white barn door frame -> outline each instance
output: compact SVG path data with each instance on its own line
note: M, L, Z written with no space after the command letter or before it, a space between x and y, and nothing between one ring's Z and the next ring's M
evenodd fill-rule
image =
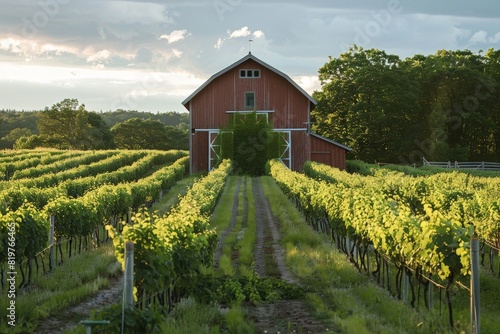
M283 163L286 166L290 169L292 168L292 130L274 130L280 134L283 140L284 144L281 148L279 158ZM208 141L209 145L208 156L208 170L211 171L214 167L215 162L220 159L219 153L220 151L220 146L217 142L218 137L220 133L220 130L208 130Z

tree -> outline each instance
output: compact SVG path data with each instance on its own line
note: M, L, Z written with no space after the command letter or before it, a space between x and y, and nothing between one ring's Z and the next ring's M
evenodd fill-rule
M99 149L112 147L112 138L110 134L109 128L99 114L87 111L84 104L79 105L77 99L65 99L58 103L54 104L51 108L47 108L39 114L39 118L37 122L38 129L42 140L54 147L64 149Z
M33 135L29 136L24 136L17 139L13 146L13 148L17 150L22 149L33 149L41 147L48 147L43 139L40 135Z
M188 132L187 127L185 129L181 129L178 127L170 126L166 126L166 142L171 149L189 150L189 136Z
M188 138L187 131L178 130L173 127L168 127L163 123L157 120L133 118L117 124L111 129L117 148L126 149L157 149L161 150L178 149L186 149L188 145Z
M376 49L366 50L355 46L337 59L332 57L319 71L319 77L322 84L322 91L314 93L314 97L318 100L318 104L313 114L315 125L313 129L327 137L341 142L353 148L353 154L352 158L373 161L395 162L398 158L412 150L414 137L421 128L415 126L412 131L408 131L408 120L421 113L418 103L418 89L411 76L402 65L398 56L390 55Z
M19 138L24 137L28 137L32 135L33 134L31 130L27 128L16 128L11 131L5 136L1 139L12 143L15 143Z
M97 113L93 112L88 112L88 123L91 125L87 140L86 147L96 149L109 149L114 147L113 136L109 127L101 116Z
M88 122L88 113L83 104L79 105L77 99L66 99L53 105L50 109L46 108L40 115L37 124L41 136L46 138L55 142L58 148L71 149L83 149L88 138L91 126Z
M449 160L500 160L499 109L500 95L496 89L497 83L500 79L500 53L490 49L485 56L468 50L460 51L441 50L430 56L417 55L403 60L375 49L364 50L355 46L338 58L332 58L318 71L323 90L313 93L319 103L312 115L315 125L312 129L327 137L341 142L353 148L352 158L370 161L417 163L424 157L430 160L444 161Z

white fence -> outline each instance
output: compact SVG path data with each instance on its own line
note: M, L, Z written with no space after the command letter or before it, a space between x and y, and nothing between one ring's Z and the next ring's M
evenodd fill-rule
M455 162L453 163L449 161L447 162L430 162L423 158L423 166L428 166L444 168L457 169L483 170L484 171L500 171L500 163L488 162Z

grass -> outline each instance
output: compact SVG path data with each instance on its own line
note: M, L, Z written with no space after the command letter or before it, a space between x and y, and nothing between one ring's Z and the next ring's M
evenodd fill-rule
M236 176L229 176L226 187L223 192L211 217L211 226L217 229L219 234L223 231L230 225L230 221L232 212L233 202L234 198L233 198L237 183L238 177Z
M184 196L195 181L203 175L201 174L194 174L184 178L176 183L166 194L164 194L161 200L153 205L150 209L150 213L157 211L162 215L170 211L179 201L180 197Z
M175 307L173 314L161 326L162 333L179 334L189 333L212 334L220 333L220 329L218 323L222 323L222 316L219 307L216 305L205 305L197 303L193 298L188 298L180 301Z
M246 227L243 231L243 235L239 238L238 242L239 248L239 270L242 275L247 276L251 275L254 271L252 267L254 262L254 256L256 236L255 204L252 189L252 185L251 178L245 178L246 186L246 192L245 196L248 204L247 221ZM245 203L242 201L242 206Z
M36 282L31 285L27 291L18 291L16 298L16 307L17 323L16 330L23 331L33 331L36 327L38 322L82 301L99 290L109 285L109 278L115 276L120 272L121 268L114 255L112 243L107 243L93 251L87 251L66 260L64 265L55 268L53 272L45 276L38 278ZM9 331L3 317L0 324L0 333ZM8 300L2 299L0 303L0 307L6 310Z

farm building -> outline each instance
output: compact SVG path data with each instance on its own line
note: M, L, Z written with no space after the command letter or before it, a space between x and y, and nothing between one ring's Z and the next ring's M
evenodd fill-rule
M318 161L341 169L345 169L345 153L351 149L341 144L323 137L310 131L310 112L316 107L316 101L288 76L249 53L248 55L210 77L207 81L182 102L183 106L190 112L190 127L191 131L190 142L190 172L195 172L211 170L216 159L216 140L221 128L226 126L229 114L256 112L258 117L265 118L282 135L286 145L281 153L281 159L290 169L300 171L307 160Z

